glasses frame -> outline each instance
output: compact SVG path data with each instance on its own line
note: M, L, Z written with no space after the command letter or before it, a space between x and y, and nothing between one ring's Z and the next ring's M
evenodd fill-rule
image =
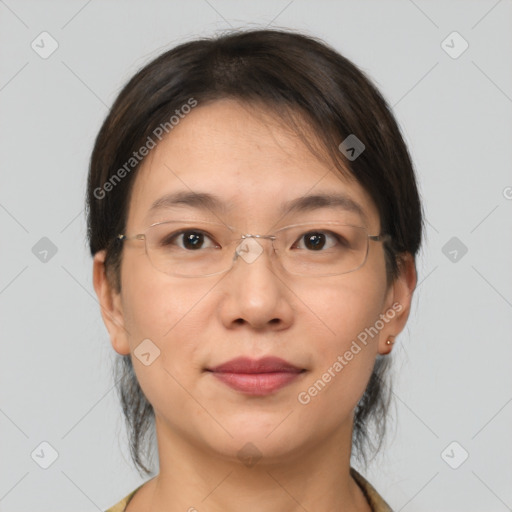
M115 241L144 240L145 252L152 266L158 271L166 275L185 278L208 277L225 273L231 270L239 256L235 247L234 255L229 268L221 271L208 274L202 274L195 276L190 276L171 273L166 272L156 267L148 253L147 240L146 233L155 226L165 224L184 222L193 223L221 225L236 233L241 233L240 238L233 239L230 243L239 242L247 238L268 239L272 240L273 253L277 252L273 244L279 232L288 228L317 224L322 221L313 221L293 224L282 227L275 231L275 234L264 235L256 234L245 234L235 227L221 223L183 219L161 221L151 224L144 232L132 235L122 234L116 235ZM296 275L306 277L325 277L341 275L351 273L363 267L368 258L369 248L369 241L384 242L391 240L391 235L384 233L377 235L369 235L367 227L338 222L328 221L323 221L326 224L332 224L357 228L366 231L367 245L363 261L359 266L354 269L344 272L332 274L316 274L309 276L304 274L291 272L281 265L286 272L292 275Z

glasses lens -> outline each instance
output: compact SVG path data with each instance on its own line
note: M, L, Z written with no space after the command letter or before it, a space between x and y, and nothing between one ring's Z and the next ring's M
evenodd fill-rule
M191 277L204 276L218 273L228 269L231 263L228 251L225 247L233 237L232 233L225 225L207 222L183 221L170 221L151 226L146 233L146 240L148 256L154 267L163 272L172 275Z
M284 228L276 233L280 240L278 253L284 268L292 274L316 276L338 275L356 270L364 264L368 249L368 238L366 228L330 222L315 222Z

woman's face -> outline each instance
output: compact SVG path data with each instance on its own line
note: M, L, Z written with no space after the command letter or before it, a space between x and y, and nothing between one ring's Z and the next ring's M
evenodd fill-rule
M411 283L406 286L399 280L387 288L383 244L371 240L366 264L354 272L328 277L303 277L284 273L273 256L269 239L258 242L265 250L250 264L240 257L228 273L212 276L191 278L168 275L156 269L146 255L144 240L124 241L121 272L122 291L119 296L110 290L112 299L111 316L105 314L109 307L103 296L104 316L116 352L132 355L133 365L142 390L155 409L158 435L185 441L202 450L235 459L252 443L256 452L268 458L297 455L327 439L350 439L353 411L365 389L378 353L387 353L391 349L384 341L402 330L409 307ZM129 236L143 232L154 222L179 219L209 220L237 227L240 233L264 234L290 224L320 220L333 220L367 228L369 234L380 234L379 214L368 194L354 181L348 181L313 156L301 141L269 114L259 109L258 115L234 101L224 100L195 108L150 153L139 170L133 188L126 231ZM276 389L271 386L264 392L235 389L209 369L238 357L257 359L265 357L279 357L302 371ZM305 196L336 193L347 197L359 205L363 214L336 205L286 214L281 211L283 204ZM152 203L168 194L178 192L209 193L217 198L221 208L177 204L151 211ZM95 270L95 285L99 293L100 273ZM96 265L100 264L103 256L96 255ZM233 377L243 384L243 376Z

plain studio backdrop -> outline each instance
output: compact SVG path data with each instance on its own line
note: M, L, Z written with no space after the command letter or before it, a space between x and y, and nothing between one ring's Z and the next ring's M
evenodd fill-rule
M512 66L512 1L410 1L242 1L210 0L172 1L4 1L0 2L0 57L1 159L0 217L2 236L0 270L1 342L0 435L0 512L81 512L106 509L142 482L130 463L123 421L110 370L114 355L92 286L92 262L86 243L84 204L88 160L97 131L120 88L144 64L167 49L185 41L235 27L295 28L325 40L366 72L384 94L399 121L414 160L426 214L425 244L418 259L419 281L408 326L398 338L393 355L394 409L386 446L365 475L396 511L500 512L512 508L512 339Z

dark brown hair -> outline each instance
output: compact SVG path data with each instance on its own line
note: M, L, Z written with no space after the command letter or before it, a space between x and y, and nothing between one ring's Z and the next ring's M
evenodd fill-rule
M313 150L321 149L337 172L356 180L371 196L379 212L382 232L391 234L391 242L384 244L388 284L398 276L402 254L416 255L420 247L423 227L423 215L411 159L397 124L386 102L368 77L345 57L316 38L285 30L246 30L184 43L162 54L139 71L120 92L98 134L91 157L86 198L87 206L88 238L92 255L103 249L107 250L105 265L108 277L116 291L121 291L120 272L122 245L114 237L124 232L133 182L140 162L133 155L150 140L154 140L163 126L171 129L172 117L184 112L183 106L195 102L200 106L219 99L232 98L248 105L269 107L296 131ZM364 462L381 446L390 396L389 386L386 382L389 357L378 356L366 390L355 411L353 441L354 452ZM150 472L143 462L142 454L146 435L154 425L154 411L141 389L134 373L130 355L117 357L115 377L129 432L132 459L139 471ZM355 160L349 159L338 147L352 133L364 144L365 149ZM314 135L313 139L300 129L301 119ZM368 434L373 423L378 438L373 439Z

